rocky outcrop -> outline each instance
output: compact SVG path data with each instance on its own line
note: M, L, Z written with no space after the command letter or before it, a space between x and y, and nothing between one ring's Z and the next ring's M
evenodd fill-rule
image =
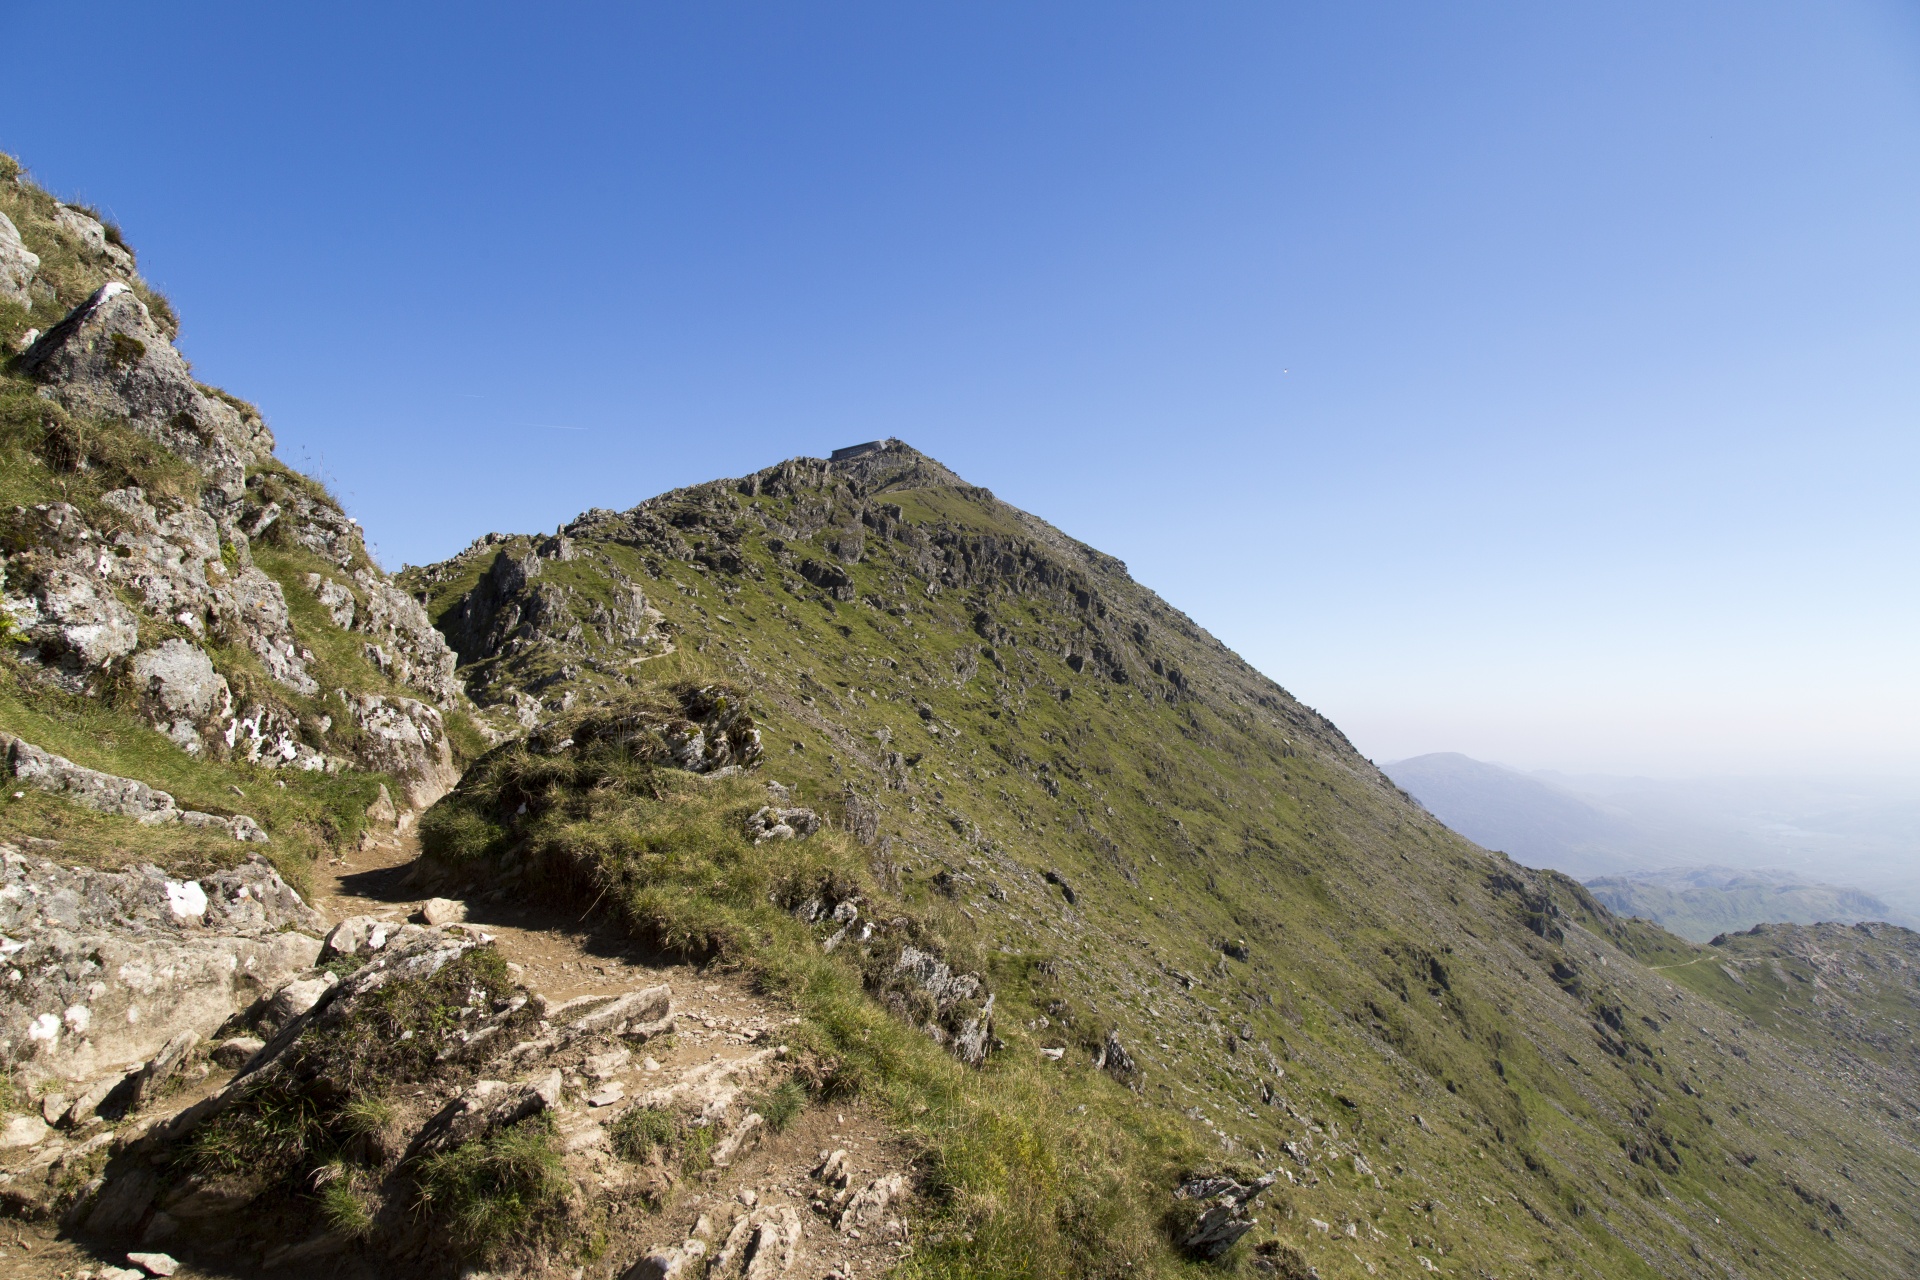
M731 769L751 768L764 756L761 735L739 691L719 684L680 689L677 709L651 703L619 706L589 715L566 730L568 744L582 747L595 743L613 743L676 768L713 776ZM549 743L552 733L536 734L536 745L559 750L559 743Z
M804 839L816 833L821 828L821 819L812 809L764 806L748 818L746 825L747 836L756 844L775 839Z
M401 780L411 806L423 810L451 789L459 779L440 713L431 706L411 699L378 695L358 695L343 689L336 693L352 722L364 735L355 755L366 767L391 773Z
M182 1034L206 1039L227 1020L313 964L320 954L322 921L264 860L254 857L232 870L194 880L177 880L152 867L116 874L28 859L12 846L0 845L0 1061L24 1082L61 1081L79 1085L111 1078L97 1105L127 1073L147 1063Z
M483 706L509 706L524 727L533 728L542 715L568 710L566 699L540 696L557 682L579 687L583 680L612 688L633 664L671 650L671 643L659 626L663 616L621 567L594 552L594 570L606 578L606 590L583 594L548 572L547 565L585 559L582 544L564 534L542 539L510 539L488 534L445 565L410 572L406 579L414 588L429 588L448 577L479 571L475 584L441 611L437 624L462 665L466 692Z
M454 706L459 697L459 684L454 675L456 657L444 638L435 630L419 602L369 570L360 569L352 577L357 590L318 573L306 574L306 587L328 612L335 625L371 637L364 645L365 656L383 673L399 683L423 692L443 708Z
M208 503L216 514L236 514L244 492L247 465L270 456L274 441L264 423L205 393L193 379L185 361L154 322L146 306L128 285L114 280L104 285L22 354L19 365L72 412L124 419L138 431L198 466L208 481Z
M902 946L890 970L878 984L882 1000L897 1013L914 1022L968 1066L983 1066L993 1046L992 1015L995 998L983 980L975 974L955 973L944 960L911 945Z
M187 507L161 516L137 487L109 492L101 501L121 527L111 535L92 527L71 504L51 503L14 511L12 535L25 548L8 561L6 608L40 664L76 683L85 683L134 650L141 634L138 616L117 594L119 588L140 600L145 610L200 637L212 635L254 651L271 677L298 694L318 692L292 631L286 603L278 583L255 567L231 571L222 559L219 529L207 514ZM165 731L180 718L167 713L155 723ZM184 656L176 652L165 664L178 671ZM201 723L193 735L204 738L209 726Z
M1195 1204L1200 1212L1181 1238L1182 1247L1193 1256L1208 1260L1217 1259L1259 1224L1250 1214L1253 1201L1276 1181L1278 1174L1267 1173L1245 1184L1230 1176L1196 1176L1185 1181L1174 1191L1175 1199Z
M136 486L103 495L106 528L95 528L69 503L51 503L14 512L11 539L24 548L6 561L4 606L29 647L25 655L71 687L102 691L123 671L147 720L186 751L277 767L332 771L348 761L401 776L415 805L431 804L456 778L439 711L409 699L346 691L341 719L360 730L330 756L323 748L332 713L312 726L259 687L242 703L201 642L221 641L252 652L269 678L292 694L309 698L320 693L280 584L256 566L230 567L223 557L221 529L207 513L187 506L161 513ZM307 583L333 615L363 634L371 665L451 708L459 698L451 652L416 602L364 567L354 575L358 591L314 573ZM187 631L141 649L142 619L127 598L171 629Z
M221 829L241 841L268 843L268 835L247 815L220 816L178 808L172 796L138 781L82 767L19 739L0 733L0 754L10 775L21 783L63 797L84 808L131 818L144 825L178 824L192 827Z
M80 246L87 254L105 259L111 271L128 281L138 279L134 255L109 232L104 222L84 209L64 204L55 204L53 214L54 222L61 232Z
M30 286L40 266L40 258L26 247L15 225L4 213L0 213L0 300L29 308L33 301Z

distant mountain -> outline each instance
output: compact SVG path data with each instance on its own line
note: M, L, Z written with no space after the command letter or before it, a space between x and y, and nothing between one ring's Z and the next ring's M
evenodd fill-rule
M1457 753L1435 753L1387 764L1383 771L1444 823L1482 846L1503 852L1526 865L1555 869L1581 878L1654 868L1666 861L1648 834L1623 813L1516 771Z
M1783 873L1799 886L1849 884L1878 899L1885 919L1920 918L1920 781L1874 778L1714 777L1671 779L1527 773L1453 753L1434 753L1387 764L1383 771L1450 827L1525 864L1566 872L1583 880L1668 869L1736 868L1748 872ZM1799 920L1808 917L1788 914L1749 919ZM1744 915L1752 903L1745 899L1733 915ZM1829 918L1848 916L1837 905Z
M1627 875L1594 878L1586 883L1596 898L1619 915L1648 918L1670 931L1699 942L1764 923L1812 924L1831 921L1846 924L1871 921L1909 922L1881 899L1852 888L1808 881L1788 873L1711 868L1641 871Z

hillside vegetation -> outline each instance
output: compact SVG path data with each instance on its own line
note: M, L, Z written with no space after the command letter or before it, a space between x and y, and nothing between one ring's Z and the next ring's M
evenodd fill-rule
M1572 880L1523 868L1454 836L1356 754L1339 732L1128 577L1123 567L892 441L839 463L799 458L751 476L666 494L625 513L592 511L551 537L489 536L455 559L406 576L462 658L476 699L538 723L723 680L739 688L765 751L754 770L833 814L839 841L827 866L762 855L737 831L753 800L720 787L691 801L548 766L538 805L498 781L471 779L429 821L450 857L517 859L540 850L620 891L614 908L640 933L729 963L828 974L832 990L873 989L859 953L820 955L818 931L792 921L793 876L823 876L929 931L952 961L988 976L999 1046L955 1087L966 1106L1057 1109L1086 1088L1109 1099L1083 1123L1111 1136L1121 1175L1142 1185L1135 1202L1098 1197L1116 1238L1148 1239L1173 1163L1280 1172L1256 1232L1228 1260L1275 1268L1291 1255L1254 1251L1263 1238L1299 1251L1323 1274L1880 1275L1915 1269L1915 1229L1901 1201L1914 1165L1915 1111L1829 1077L1807 1089L1829 1048L1799 1008L1766 1026L1713 983L1687 983L1706 951L1647 925L1618 920ZM947 1230L1008 1242L991 1252L928 1250L916 1264L933 1274L1017 1274L1020 1256L1058 1258L1086 1211L1067 1180L1012 1177L1007 1153L931 1113L953 1093L877 1061L839 1086L880 1089L922 1138L946 1195ZM823 1052L861 1063L856 1034L819 1018ZM1180 1122L1191 1146L1166 1146L1147 1118ZM1067 1252L1073 1271L1102 1273L1102 1254ZM584 751L548 729L546 753ZM701 840L664 835L679 823L702 827Z

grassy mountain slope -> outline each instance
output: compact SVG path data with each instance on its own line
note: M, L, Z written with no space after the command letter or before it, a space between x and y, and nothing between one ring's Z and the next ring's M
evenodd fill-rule
M865 1065L851 1086L880 1090L925 1143L945 1215L916 1263L927 1274L1006 1274L1016 1258L1062 1258L1086 1275L1172 1268L1165 1251L1142 1247L1111 1269L1089 1239L1071 1161L1126 1181L1129 1194L1099 1197L1113 1240L1146 1238L1178 1163L1283 1169L1258 1235L1300 1248L1322 1274L1875 1276L1920 1270L1920 1234L1907 1207L1917 1115L1823 1072L1832 1044L1769 1025L1700 973L1706 949L1610 913L1572 880L1524 869L1451 833L1354 752L1341 734L1097 553L897 443L835 464L800 458L748 477L665 494L627 512L590 511L554 538L489 537L452 560L405 576L461 656L477 701L532 724L724 679L740 687L763 739L761 776L779 780L837 820L829 866L800 866L799 844L754 852L733 826L756 802L732 780L687 797L584 774L544 775L533 806L496 776L442 802L448 854L512 860L535 848L574 858L638 929L786 976L831 1058ZM1001 1047L980 1073L932 1074L860 1051L859 955L829 956L773 902L799 876L832 873L992 981ZM1048 1131L1010 1118L1087 1105L1066 1169L1025 1182L1006 1172L1020 1141ZM1137 1064L1133 1073L1094 1069L1110 1031Z

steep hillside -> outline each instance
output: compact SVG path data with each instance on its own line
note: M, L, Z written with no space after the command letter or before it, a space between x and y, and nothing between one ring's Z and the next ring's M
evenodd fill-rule
M1873 921L1904 923L1900 914L1872 895L1847 887L1806 881L1790 874L1740 871L1724 868L1692 868L1595 878L1587 882L1588 891L1617 915L1646 918L1679 935L1702 943L1720 934L1764 923L1811 924L1822 922L1851 923Z
M995 1044L983 1067L945 1088L963 1098L1109 1098L1086 1115L1114 1168L1152 1190L1156 1116L1180 1119L1205 1164L1276 1174L1259 1231L1228 1258L1284 1272L1290 1252L1246 1252L1263 1238L1300 1251L1323 1274L1874 1276L1920 1269L1920 1234L1905 1203L1915 1161L1916 1114L1821 1073L1831 1046L1761 1024L1723 991L1671 981L1663 966L1700 970L1706 950L1608 912L1574 882L1490 855L1451 833L1354 752L1340 733L1127 576L1125 568L894 441L663 495L624 513L590 511L552 537L488 536L451 561L406 576L459 654L476 702L537 729L527 744L505 748L429 816L439 858L585 897L654 940L794 983L795 966L886 999L890 935L821 955L836 926L808 924L823 902L860 902L990 986ZM790 985L823 1040L924 1144L940 1211L915 1264L930 1274L1007 1274L1021 1256L1065 1257L1087 1274L1110 1270L1076 1224L1087 1202L955 1124L919 1085L862 1056L862 1034ZM743 793L662 788L623 760L774 779L854 840L826 863L749 842L753 804ZM726 688L757 736L713 757L713 691ZM1155 1203L1137 1191L1109 1210L1115 1240Z
M118 229L32 185L10 158L0 160L0 444L0 717L13 784L0 811L0 837L72 860L118 865L147 859L169 868L227 866L255 843L297 884L316 855L360 837L369 809L389 824L402 816L381 794L424 808L458 778L457 755L485 749L453 674L454 656L417 605L369 559L360 529L320 486L275 459L273 435L253 405L197 381L173 342L179 325L165 299L146 286Z
M0 728L11 785L0 808L0 1207L117 1264L137 1240L178 1249L198 1275L344 1275L798 1276L798 1261L913 1276L1359 1275L1865 1277L1920 1273L1911 933L1891 928L1768 930L1696 946L1456 836L1353 751L1340 732L1129 577L1126 568L893 440L586 514L553 536L490 535L450 561L388 579L333 499L276 460L256 409L196 380L173 343L178 325L114 229L23 180L0 172L0 472L6 626ZM591 951L571 931L594 917L618 953Z

